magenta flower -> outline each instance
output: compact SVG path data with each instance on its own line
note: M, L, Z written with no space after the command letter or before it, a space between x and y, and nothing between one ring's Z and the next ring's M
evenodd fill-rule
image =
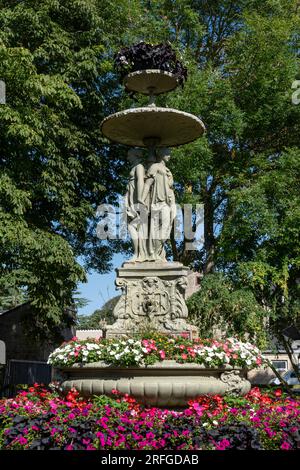
M86 448L86 450L92 451L97 450L92 444L89 444Z
M284 450L290 450L291 448L291 446L288 442L284 441L281 445L281 449Z
M223 439L223 440L216 444L216 450L226 450L227 447L230 447L230 441L226 439Z
M101 447L104 447L106 443L105 438L102 432L97 432L96 435L98 438L100 442Z
M22 436L18 438L20 444L22 445L26 445L28 441L27 440L25 437Z

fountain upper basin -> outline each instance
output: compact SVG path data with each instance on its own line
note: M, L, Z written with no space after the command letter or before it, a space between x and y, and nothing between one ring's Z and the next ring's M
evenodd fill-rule
M128 109L111 115L104 119L101 124L101 128L103 135L112 141L129 146L144 147L148 147L147 141L155 139L157 147L171 147L183 145L193 141L200 137L205 131L205 127L201 119L191 114L170 108L158 107L154 105L152 106Z

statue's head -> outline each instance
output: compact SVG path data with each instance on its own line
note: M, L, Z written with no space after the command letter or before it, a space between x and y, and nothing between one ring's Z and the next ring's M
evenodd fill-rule
M159 161L163 161L167 162L169 161L171 156L170 153L170 149L166 147L162 147L157 150L157 160Z
M130 148L127 154L127 158L129 162L133 164L136 163L137 163L142 160L143 156L143 152L141 149L135 148Z

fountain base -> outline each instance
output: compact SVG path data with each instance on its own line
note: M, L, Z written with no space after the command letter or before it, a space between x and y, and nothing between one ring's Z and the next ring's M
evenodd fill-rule
M167 334L176 335L184 334L191 339L197 337L198 328L187 323L188 311L185 302L184 295L187 282L188 269L180 263L158 262L145 262L141 263L133 262L126 262L117 271L116 285L122 289L122 294L114 310L114 317L118 320L112 325L108 326L106 333L106 338L111 338L123 336L131 336L139 331L152 330Z

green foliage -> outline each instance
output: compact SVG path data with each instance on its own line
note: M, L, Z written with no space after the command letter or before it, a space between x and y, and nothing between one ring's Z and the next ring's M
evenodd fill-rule
M95 396L97 395L93 396L93 402L98 409L105 408L103 407L107 406L111 408L115 408L117 410L124 411L124 412L128 410L129 406L127 402L125 401L118 401L115 399L105 395Z
M102 308L96 310L90 315L78 315L77 320L77 329L97 329L101 328L100 323L104 321L108 324L112 324L115 320L113 316L113 310L120 297L121 296L116 296L106 302Z
M299 139L300 107L292 104L292 82L299 78L299 39L300 25L297 2L292 0L244 1L225 0L213 2L176 2L160 1L153 2L152 10L157 19L160 14L165 36L181 53L190 74L184 89L161 99L161 103L199 115L207 127L207 134L196 142L175 150L170 162L176 183L178 202L204 203L204 247L196 253L186 252L184 244L172 244L172 253L175 258L205 273L223 273L231 293L232 304L228 307L228 290L217 285L217 276L214 292L218 291L218 302L226 309L217 313L233 323L232 329L243 335L248 329L251 335L265 336L261 318L268 316L270 326L277 335L283 326L293 322L299 318L299 252ZM211 281L204 276L203 289L189 303L192 315L206 318L210 329L209 310L204 304L205 293ZM233 305L241 305L244 313L236 314ZM196 21L188 23L191 12ZM203 323L200 330L205 334L212 331L204 331ZM188 5L186 12L182 5Z
M101 272L109 269L112 249L102 244L95 234L95 208L109 195L111 201L119 190L118 170L122 164L117 157L113 161L100 133L99 125L104 116L110 111L107 98L112 93L115 97L109 103L112 111L116 105L116 84L112 71L112 47L121 40L122 32L130 22L131 9L124 0L116 4L108 0L48 0L44 1L30 0L26 2L13 2L1 1L0 18L0 78L6 83L6 104L0 106L0 147L1 151L0 198L0 297L6 306L7 289L23 290L37 311L37 321L31 323L31 327L43 335L51 335L51 331L66 319L64 312L72 303L72 296L78 282L85 279L84 269L77 262L78 257L89 268L94 268Z
M95 208L104 200L113 203L117 194L124 193L127 171L124 161L125 149L107 145L100 132L99 124L105 115L132 104L122 92L113 70L113 54L122 48L143 41L153 44L168 40L188 70L189 76L185 88L157 98L157 104L172 106L201 116L207 128L207 134L196 142L175 150L170 164L175 177L178 202L204 203L204 248L195 252L186 252L184 243L170 243L169 251L173 257L206 274L215 272L224 274L235 303L244 309L241 315L253 335L258 335L262 317L268 312L271 326L275 332L299 316L299 139L300 107L291 102L293 80L299 79L299 14L296 0L218 0L211 2L204 0L139 0L114 2L110 0L56 0L13 2L2 0L0 12L0 78L6 82L7 104L0 106L0 147L1 151L0 198L0 298L7 296L9 287L25 294L40 311L38 324L50 330L62 321L64 308L69 305L78 281L84 279L84 271L75 260L81 259L86 269L109 270L112 250L128 250L128 245L117 241L102 245L95 235ZM243 334L246 330L228 299L227 291L220 286L218 296L225 309L222 316L234 321L236 332ZM192 309L206 315L200 303Z
M192 320L199 328L200 336L212 336L217 332L225 336L229 336L237 334L243 339L249 338L261 347L266 346L267 336L267 332L265 326L268 312L263 309L257 301L253 292L248 288L238 287L221 273L207 274L202 281L200 290L192 295L187 301L190 316Z

